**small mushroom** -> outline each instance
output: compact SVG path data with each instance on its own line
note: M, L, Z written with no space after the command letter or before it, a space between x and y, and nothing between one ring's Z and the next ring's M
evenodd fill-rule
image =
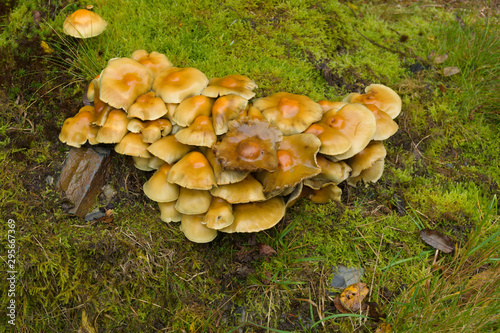
M189 215L202 214L207 212L210 206L212 200L212 196L208 190L200 190L192 189L181 187L178 198L175 205L175 209L180 213Z
M363 150L354 156L350 158L347 162L350 166L352 168L351 177L356 177L360 175L362 171L368 169L373 166L374 163L385 158L387 153L385 148L382 142L378 141L371 141Z
M153 84L153 89L156 93L156 95L162 98L165 103L180 103L185 99L200 94L207 85L209 80L200 70L190 67L186 68L170 67L160 72L155 78Z
M199 116L195 118L192 124L176 133L175 136L178 141L184 144L196 146L207 147L212 147L216 143L217 137L214 131L211 118L207 116Z
M219 197L224 199L232 204L244 203L258 201L264 201L266 198L263 191L263 187L261 183L256 180L251 174L248 174L246 178L239 182L231 184L218 186L211 189L210 192L214 197Z
M317 154L316 158L317 162L321 169L321 173L311 178L304 180L304 184L310 187L315 189L319 189L327 185L332 184L336 185L342 182L348 178L351 170L351 168L346 162L342 161L335 162L330 160L326 158L321 154Z
M174 183L186 188L202 190L209 190L216 185L216 182L213 170L208 161L203 154L197 151L193 151L181 158L178 162L173 165L168 174L167 179L169 182Z
M101 17L97 14L93 12L86 9L78 9L66 18L63 24L63 32L67 35L77 38L87 38L94 37L100 34L105 30L107 26L107 22Z
M267 97L260 98L254 101L253 105L262 112L263 116L268 120L271 125L277 126L284 135L289 135L301 133L307 129L311 124L320 120L323 113L323 110L321 106L306 96L293 94L284 92L280 92Z
M242 181L249 173L249 171L230 170L223 168L219 160L215 157L214 150L206 148L202 149L203 153L211 165L213 169L216 180L217 185L224 185L236 183Z
M367 186L370 182L374 183L378 181L382 175L384 170L384 165L385 163L383 159L377 161L369 168L362 171L358 176L354 177L349 177L347 180L348 184L355 187L358 182L363 181Z
M172 126L169 120L161 118L155 120L149 121L141 121L137 119L133 119L128 122L127 128L130 132L137 133L141 133L144 141L148 143L153 143L157 141L171 132Z
M243 232L247 233L252 232L256 232L269 229L276 225L284 216L286 207L283 197L279 196L265 201L246 203L233 205L233 210L234 220L232 224L220 230L222 232L228 233Z
M140 133L132 133L130 132L123 137L123 138L114 148L117 153L124 155L135 156L139 157L148 158L152 156L147 149L149 144L144 142Z
M339 131L323 123L314 123L305 130L304 133L309 133L313 134L319 138L321 142L320 153L327 155L336 155L344 153L350 149L352 145L351 141L346 135Z
M331 201L340 202L342 190L335 184L331 184L319 189L313 189L310 193L305 196L313 202L319 204L325 204Z
M171 201L173 202L158 202L158 204L160 211L160 216L161 220L168 223L173 222L180 222L182 217L182 214L175 209L175 201Z
M172 121L180 126L185 127L189 126L193 122L196 117L201 116L210 116L211 114L212 107L214 103L214 99L201 95L190 97L185 99L176 106L174 111L170 117Z
M200 214L198 215L182 215L180 229L184 234L188 240L197 243L206 243L210 242L216 238L218 231L207 227L202 223L204 214Z
M253 91L257 86L254 81L247 77L243 75L236 74L234 75L228 75L222 78L214 78L210 79L207 87L202 91L202 95L210 97L216 98L220 96L231 95L237 95L249 100L255 96L255 94Z
M94 106L83 106L74 117L68 118L65 120L59 135L59 140L68 145L78 148L86 142L88 141L92 145L100 143L96 139L98 128L91 125L95 118Z
M247 108L248 102L245 98L237 95L227 95L217 99L213 105L212 110L212 115L214 128L216 135L222 135L228 131L228 122L239 117L242 113Z
M161 98L155 96L155 92L148 92L138 97L128 110L128 116L131 118L138 118L143 121L148 120L155 120L164 116L167 114L168 110L166 105Z
M149 68L130 58L114 58L109 61L107 67L102 71L100 79L100 99L104 102L118 109L123 108L126 112L135 101L138 97L150 91L153 81L153 73Z
M114 109L109 112L106 121L103 126L99 128L96 138L99 143L108 143L106 144L116 143L120 142L123 138L128 132L127 127L129 120L126 113L122 110Z
M156 170L148 165L151 158L146 158L135 156L131 156L133 157L134 165L136 168L142 171L151 171Z
M165 161L170 164L175 163L192 150L195 148L181 143L176 139L174 135L168 135L163 137L150 145L147 149L153 155Z
M177 200L179 196L179 186L175 184L169 183L167 180L167 175L170 170L172 166L168 163L164 163L151 177L143 186L143 190L146 196L152 200L158 202L169 202Z
M213 197L209 208L202 221L202 224L204 224L209 228L218 230L226 227L232 224L234 220L232 205L224 199L216 197Z

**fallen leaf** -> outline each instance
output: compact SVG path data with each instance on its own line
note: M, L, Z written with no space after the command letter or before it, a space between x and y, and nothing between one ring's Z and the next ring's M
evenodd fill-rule
M483 288L493 287L491 282L497 279L500 272L500 265L495 269L489 269L482 272L474 275L467 283L465 287L465 292L461 296L462 301L469 301L469 299L479 292Z
M337 310L342 313L351 313L351 311L345 308L344 307L341 302L339 297L337 297L333 299L333 301L334 305Z
M436 230L432 230L427 228L420 231L420 236L423 241L435 248L445 253L451 253L454 249L454 245L452 240L446 235Z
M266 244L262 243L258 243L258 249L260 254L267 258L275 254L277 254L276 250L275 250L270 246Z
M448 59L448 55L446 54L442 54L444 55L437 55L434 59L434 63L436 64L440 64L447 60Z
M446 76L450 76L458 74L460 71L460 69L458 67L454 66L452 67L447 67L443 69L443 75Z
M344 289L339 297L343 307L353 312L357 312L361 309L363 300L367 296L369 291L365 283L357 283L351 285Z

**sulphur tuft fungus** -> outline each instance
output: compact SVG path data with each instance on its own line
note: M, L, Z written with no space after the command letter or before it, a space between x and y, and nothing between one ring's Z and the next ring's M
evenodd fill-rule
M107 22L101 17L97 14L93 12L86 9L78 9L66 18L63 24L63 32L67 35L77 38L87 38L94 37L99 35L105 30L107 26Z

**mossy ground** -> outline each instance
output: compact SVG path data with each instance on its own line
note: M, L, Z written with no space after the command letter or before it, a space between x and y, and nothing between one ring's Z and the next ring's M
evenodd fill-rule
M494 211L482 226L481 241L498 231L497 201L500 179L500 145L498 99L498 8L492 3L464 4L458 9L441 2L349 3L301 1L226 1L217 6L211 1L93 1L94 9L110 23L108 29L99 37L83 41L62 37L61 25L67 14L90 3L29 1L22 4L3 2L0 50L3 73L0 88L1 235L6 235L5 220L16 220L17 270L17 331L78 331L84 309L99 332L212 332L281 330L286 331L375 331L377 322L335 318L317 323L334 312L330 287L333 265L362 266L366 271L363 281L371 288L371 299L379 304L395 331L427 331L419 319L399 310L413 291L404 287L431 276L434 251L417 236L420 227L435 228L451 236L459 248L469 241L493 199ZM258 84L257 97L280 91L309 95L313 99L337 100L374 82L389 85L403 97L403 113L396 119L401 129L386 142L387 156L384 176L376 185L352 187L342 185L342 203L319 205L300 200L275 228L253 235L220 235L210 244L194 244L186 240L176 224L161 223L157 206L142 194L142 185L150 174L136 170L125 156L115 156L108 180L117 190L113 223L89 223L63 213L66 203L50 181L58 178L67 149L57 138L62 122L79 110L84 86L104 68L108 59L130 55L136 49L162 52L178 67L196 67L211 77L237 73L247 75ZM8 287L3 281L0 326L10 328L5 311ZM277 253L268 259L257 251L259 242L270 245ZM460 67L462 74L445 78L441 71L448 66ZM439 266L453 265L455 258L441 254L437 262ZM450 55L443 64L434 64L431 53ZM498 319L498 303L489 306L493 319ZM40 42L44 41L55 52L46 54ZM45 20L33 21L33 11L38 11ZM2 236L0 243L4 249L8 239ZM486 328L493 332L499 325L491 324ZM6 249L1 255L6 262Z

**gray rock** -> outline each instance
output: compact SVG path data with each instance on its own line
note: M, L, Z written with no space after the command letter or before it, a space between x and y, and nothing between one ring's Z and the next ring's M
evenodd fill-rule
M331 287L338 289L343 289L353 284L361 281L361 278L364 274L364 268L348 267L341 265L338 266L333 268L334 275L331 283Z

